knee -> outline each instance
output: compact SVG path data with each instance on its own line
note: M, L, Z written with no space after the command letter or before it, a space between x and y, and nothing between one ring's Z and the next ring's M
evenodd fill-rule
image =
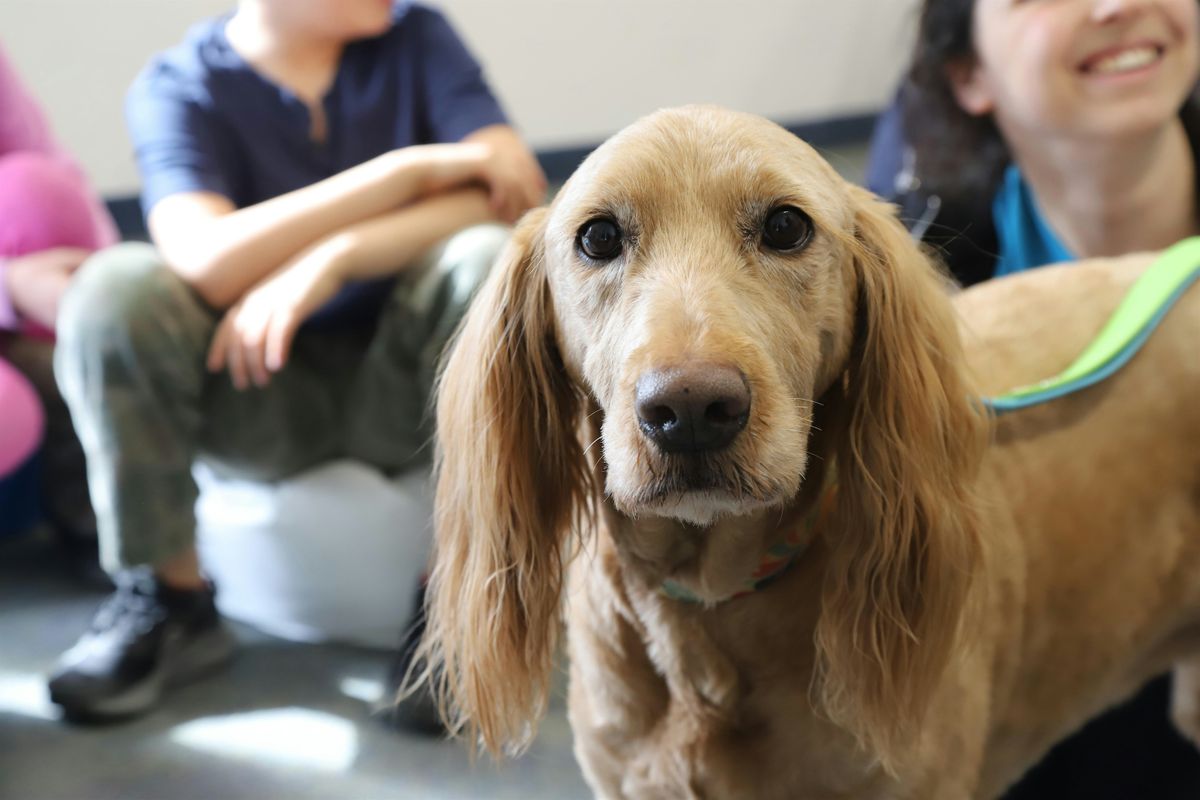
M0 159L0 253L13 256L61 246L94 247L94 229L81 175L73 165L57 157L35 152L19 152Z
M155 320L179 316L179 295L187 290L182 281L163 264L152 246L141 243L126 243L102 250L87 260L75 275L60 304L57 328L60 349L69 351L103 349L117 344L137 346L156 337Z

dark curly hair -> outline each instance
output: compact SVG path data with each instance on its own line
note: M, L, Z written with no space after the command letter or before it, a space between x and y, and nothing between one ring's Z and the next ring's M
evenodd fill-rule
M954 199L978 197L978 192L992 192L1010 156L1005 141L990 115L972 116L960 107L953 93L947 71L948 67L957 62L968 62L975 58L972 34L975 0L923 0L917 30L917 43L902 92L904 132L915 153L916 173L923 191ZM1194 90L1179 113L1192 142L1196 142L1200 133L1200 103Z
M949 197L972 195L993 185L1009 158L1004 140L991 117L970 115L960 107L953 92L947 72L949 66L957 62L968 62L975 57L972 33L975 0L924 0L920 13L915 50L903 90L904 126L906 138L915 151L917 171L923 190Z

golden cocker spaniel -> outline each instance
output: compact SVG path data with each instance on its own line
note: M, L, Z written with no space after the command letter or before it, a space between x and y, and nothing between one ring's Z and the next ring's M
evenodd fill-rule
M591 155L548 208L529 213L470 311L443 374L438 409L437 551L425 653L455 722L495 752L528 744L544 711L563 613L570 655L569 714L584 775L600 798L966 799L996 797L1061 738L1162 670L1176 669L1176 724L1195 739L1200 726L1200 292L1185 296L1130 365L1104 383L1057 401L998 418L984 413L977 398L1053 375L1089 341L1150 258L1143 256L1049 268L955 294L882 202L840 178L810 147L764 119L696 106L657 113L624 130Z

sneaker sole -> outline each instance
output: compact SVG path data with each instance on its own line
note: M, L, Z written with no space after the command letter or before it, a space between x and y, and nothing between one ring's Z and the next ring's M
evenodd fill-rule
M184 648L170 648L159 666L142 680L118 695L85 705L73 703L69 698L56 697L54 692L50 692L50 700L60 706L68 719L87 720L112 719L137 715L149 710L157 704L165 689L195 680L229 661L235 648L235 638L223 626L191 640Z

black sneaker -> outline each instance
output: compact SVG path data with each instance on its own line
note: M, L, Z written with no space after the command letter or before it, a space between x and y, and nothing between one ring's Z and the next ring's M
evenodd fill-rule
M97 719L127 717L146 711L156 705L165 687L187 681L230 660L235 640L221 623L213 601L213 589L179 590L162 585L148 570L132 570L117 576L117 591L102 604L89 629L74 646L61 657L49 682L50 700L61 707L67 719Z
M412 694L397 702L397 697L407 674L416 657L416 653L426 627L425 604L425 588L423 584L418 590L413 618L403 634L401 648L390 668L383 697L375 713L382 723L390 729L433 737L445 736L448 732L439 714L428 682L424 683Z

